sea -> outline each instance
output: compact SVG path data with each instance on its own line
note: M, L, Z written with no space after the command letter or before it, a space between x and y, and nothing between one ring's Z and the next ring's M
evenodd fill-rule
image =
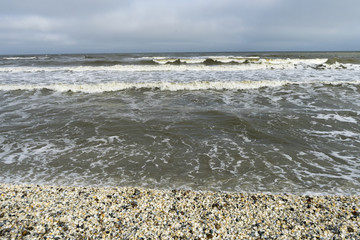
M360 195L360 52L235 52L205 53L74 54L0 56L0 183L109 187L140 187L162 189L187 189L199 191L250 192L303 194L327 194Z

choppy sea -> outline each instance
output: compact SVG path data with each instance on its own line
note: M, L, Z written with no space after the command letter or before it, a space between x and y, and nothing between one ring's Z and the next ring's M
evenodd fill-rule
M97 54L0 56L0 182L82 186L136 186L165 189L179 188L198 190L310 194L360 194L360 52L239 52L235 53L170 53L138 54Z

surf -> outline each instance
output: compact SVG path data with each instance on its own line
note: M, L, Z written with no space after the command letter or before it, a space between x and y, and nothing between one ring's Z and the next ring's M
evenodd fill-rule
M354 85L355 86L360 85L360 81L312 81L294 82L283 80L280 81L268 80L259 81L245 80L243 81L210 81L178 82L111 82L107 83L85 84L38 84L40 85L32 84L4 84L0 85L0 91L14 91L19 90L28 91L45 89L60 92L73 92L96 93L107 92L122 91L131 89L144 90L175 91L186 91L215 90L241 90L252 89L269 88L282 87L288 85L296 85L300 86L305 85L318 85L320 84L324 86Z

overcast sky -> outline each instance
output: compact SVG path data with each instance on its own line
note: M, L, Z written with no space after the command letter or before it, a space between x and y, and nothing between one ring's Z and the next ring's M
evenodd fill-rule
M0 54L61 53L146 52L201 51L269 51L280 50L284 51L311 50L360 50L360 0L354 0L0 0Z

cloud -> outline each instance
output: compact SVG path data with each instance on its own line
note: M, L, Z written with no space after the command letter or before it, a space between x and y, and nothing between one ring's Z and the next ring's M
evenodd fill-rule
M146 45L153 46L158 45L159 51L161 46L174 44L180 51L182 43L188 49L188 45L194 45L193 50L206 46L220 49L221 42L227 43L233 41L241 42L240 40L245 33L247 26L243 24L243 18L247 10L246 6L238 7L238 1L226 1L228 4L218 1L181 1L171 2L163 0L155 1L136 1L124 8L116 8L111 11L98 13L88 18L86 22L78 22L78 28L87 29L81 33L91 39L98 39L107 42L126 42L130 41L134 44L139 42L139 46ZM255 8L254 5L247 4L247 7ZM238 11L234 11L237 7Z
M360 2L354 0L342 1L327 1L323 0L311 1L284 1L278 2L277 7L270 10L262 12L261 17L252 20L251 26L248 30L249 40L248 45L252 48L256 48L262 50L270 49L283 50L359 50L359 45L356 40L360 38L360 31L353 31L358 28L356 23L360 21L360 15L356 13L359 6L360 8Z
M0 52L25 51L29 45L36 46L37 51L96 52L167 51L179 51L280 50L323 50L321 48L335 50L345 44L354 50L358 50L359 31L354 31L360 21L357 11L360 7L360 3L356 0L338 1L330 1L320 0L316 1L258 0L249 1L241 0L185 0L181 1L161 0L105 0L101 1L87 0L72 1L68 0L54 2L45 0L24 1L14 0L2 4L0 12Z
M58 31L63 28L64 24L62 20L55 20L35 15L21 15L19 16L4 16L0 17L0 32L2 33L0 36L0 44L6 47L8 50L15 51L15 53L38 51L42 51L59 46L72 45L75 43L65 32ZM5 52L7 50L0 49Z
M59 24L52 20L41 16L33 15L27 15L23 16L4 16L0 17L0 29L4 30L25 31L50 31L56 28L56 25L60 25Z

